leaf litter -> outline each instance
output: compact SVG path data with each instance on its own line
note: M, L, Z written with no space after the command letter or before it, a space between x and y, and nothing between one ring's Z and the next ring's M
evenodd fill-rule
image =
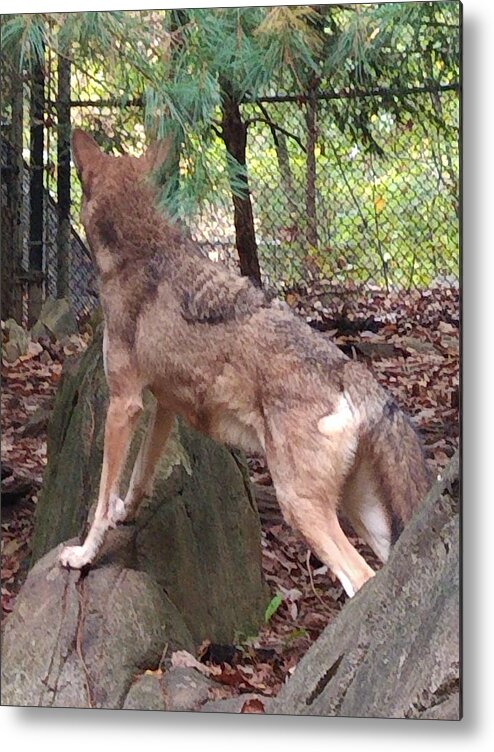
M389 390L403 409L409 413L423 440L427 461L434 477L441 473L458 446L459 434L459 289L438 287L423 291L383 293L379 290L347 296L344 301L332 292L330 285L321 284L302 291L292 291L286 296L290 307L326 336L332 338L348 355L365 361L381 384ZM233 646L213 645L206 640L198 649L196 655L171 654L172 664L193 667L216 681L210 692L211 699L256 692L256 698L247 699L240 712L264 713L262 698L276 695L305 652L342 608L347 598L340 584L307 547L303 539L284 522L277 504L269 473L263 458L253 455L248 461L262 524L262 558L264 575L271 592L271 602L267 604L265 622L256 635L239 635ZM37 349L14 364L2 363L2 463L13 476L29 481L30 489L25 498L2 510L2 619L12 610L17 593L27 573L35 508L46 462L46 425L33 435L24 435L25 424L38 411L53 403L64 357L71 354L59 346L55 358L43 358ZM344 528L351 541L375 570L381 566L375 555L344 522ZM77 351L86 346L82 339Z

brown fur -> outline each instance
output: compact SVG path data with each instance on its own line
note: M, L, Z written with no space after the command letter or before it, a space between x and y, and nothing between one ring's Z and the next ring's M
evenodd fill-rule
M356 528L385 560L391 543L421 501L428 486L426 468L417 436L411 425L364 365L347 359L335 345L311 329L278 301L269 301L261 290L204 257L196 246L158 210L149 171L164 155L155 150L143 159L105 156L88 135L76 130L73 140L74 156L84 189L82 217L100 279L100 293L105 319L105 364L110 394L101 489L95 521L84 546L64 550L61 561L71 566L81 566L95 557L109 525L135 512L150 481L174 415L181 414L191 425L218 440L251 450L264 449L283 514L341 580L351 595L374 573L342 533L336 513L348 514ZM142 406L142 390L147 387L155 394L159 412L143 445L125 501L118 500L118 482L132 430Z

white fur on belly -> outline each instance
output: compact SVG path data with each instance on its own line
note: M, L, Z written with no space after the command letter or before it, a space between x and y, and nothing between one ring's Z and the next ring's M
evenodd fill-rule
M224 413L217 422L212 431L213 438L231 446L237 447L247 452L260 453L265 452L264 441L264 435L260 425L258 428L253 425L256 421L254 415L242 416L238 416L231 413Z

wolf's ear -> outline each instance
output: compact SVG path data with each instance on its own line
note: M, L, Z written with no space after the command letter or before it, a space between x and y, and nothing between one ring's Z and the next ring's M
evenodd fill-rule
M151 144L141 159L146 172L152 172L163 166L168 159L173 154L174 146L174 138L172 134L169 134L162 139Z
M102 152L94 139L88 134L80 129L74 129L72 136L72 152L75 165L85 193L88 197L92 181L106 155Z

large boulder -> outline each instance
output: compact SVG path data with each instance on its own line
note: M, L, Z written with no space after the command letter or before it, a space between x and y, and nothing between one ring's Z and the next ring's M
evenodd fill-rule
M231 644L238 635L255 633L261 621L267 597L262 578L259 518L244 462L241 457L181 424L176 425L158 468L153 494L142 505L135 524L130 529L128 546L132 548L135 568L150 577L176 605L196 643L207 638L214 642ZM33 563L62 541L83 533L96 501L101 470L107 390L102 361L100 333L80 360L67 363L48 430L48 464L37 509L33 541ZM124 481L128 479L147 418L146 414L132 447Z
M141 707L149 701L149 707L182 708L206 701L207 692L203 682L166 675L177 691L177 697L163 704L162 690L154 697L163 656L177 648L192 651L201 640L231 644L239 635L256 633L263 616L268 594L262 578L259 518L243 458L177 423L158 468L154 491L142 505L135 523L112 530L101 553L88 572L67 571L58 563L62 544L81 538L94 511L101 470L107 391L103 369L101 331L86 352L78 359L67 361L48 429L48 464L36 515L33 543L33 566L6 622L2 655L2 704L120 708ZM149 403L132 446L124 480L128 479L150 409Z
M193 640L179 612L163 590L149 575L133 568L130 561L112 561L90 571L87 576L60 567L58 560L61 546L57 546L34 566L18 596L14 610L7 620L2 643L2 705L118 708L122 706L136 676L144 669L157 669L166 646L192 649Z
M78 332L78 327L76 318L67 299L63 298L55 299L51 298L47 298L43 304L38 320L34 325L31 332L31 336L33 340L48 336L53 341L60 340Z

